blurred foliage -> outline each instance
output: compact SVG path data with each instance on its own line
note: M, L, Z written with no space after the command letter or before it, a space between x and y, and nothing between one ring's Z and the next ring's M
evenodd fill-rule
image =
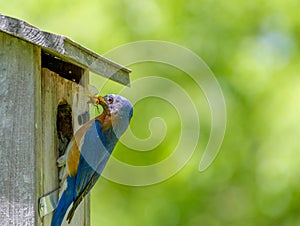
M91 217L92 225L119 226L148 225L192 226L201 225L209 226L222 225L300 225L300 147L299 136L300 132L299 99L300 95L299 58L300 20L299 14L300 2L296 0L281 1L277 0L246 1L190 0L147 0L134 1L124 0L111 1L107 0L74 1L68 0L34 1L0 0L1 13L23 19L42 29L67 36L79 43L101 54L117 46L129 42L147 39L167 40L185 46L199 55L210 67L218 79L225 95L228 117L226 135L219 155L210 168L202 173L197 171L198 165L209 135L210 121L207 105L203 104L203 113L200 117L201 127L201 135L197 150L186 166L178 173L167 181L147 187L132 187L119 185L102 178L98 182L92 193L92 213ZM164 118L168 126L167 140L176 140L180 128L167 120L178 120L178 116L172 107L160 100L150 98L137 104L131 130L138 136L144 138L150 135L148 121L157 114ZM165 140L158 148L148 153L140 153L129 150L119 144L115 156L129 163L138 165L153 163L168 156L175 142ZM191 95L202 95L182 72L162 66L150 66L133 65L132 80L152 74L168 76L188 89ZM119 91L123 87L111 82L102 93ZM98 84L99 77L91 76L91 82Z

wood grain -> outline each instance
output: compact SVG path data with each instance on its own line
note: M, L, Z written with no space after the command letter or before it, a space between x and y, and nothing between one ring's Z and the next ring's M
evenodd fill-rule
M38 47L0 32L0 82L1 86L0 93L0 101L1 105L0 110L0 165L1 169L0 180L0 213L1 225L36 225L38 221L37 210L37 195L38 191L36 187L36 154L35 150L36 146L35 139L39 129L38 122L36 117L39 113L35 106L35 101L39 99L38 94L35 93L37 84L36 80L39 76L38 65L40 57Z
M77 94L74 92L74 88L77 84L60 76L57 73L53 72L46 68L42 68L42 129L42 137L43 141L42 156L42 169L43 173L42 180L43 187L42 192L45 194L51 191L59 186L58 181L58 169L56 163L58 156L58 137L56 125L57 113L58 105L63 102L72 106L73 120L75 122L78 112L87 111L87 104L85 104L85 108L77 109L75 103ZM89 214L86 214L84 207L87 206L89 202L87 198L86 202L81 205L76 212L74 218L69 226L78 226L89 225ZM53 213L45 216L43 220L43 225L50 225ZM81 81L85 81L88 79L87 74L83 74L86 76L81 79ZM76 130L78 126L74 122L74 129ZM65 220L63 225L68 225Z

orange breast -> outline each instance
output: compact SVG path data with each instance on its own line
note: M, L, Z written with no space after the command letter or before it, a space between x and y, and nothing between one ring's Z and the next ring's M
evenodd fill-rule
M75 135L72 139L72 145L68 151L67 165L69 173L71 176L75 176L77 173L80 156L80 151L78 145L80 143L83 136L89 127L94 121L95 120L90 120L89 122L84 125L77 131Z
M68 154L67 165L70 176L74 176L73 177L77 174L78 164L79 164L80 152L78 148L78 146L75 140L73 138L73 144Z
M97 119L100 123L102 128L102 132L104 132L108 130L110 127L111 129L112 124L111 120L111 116L110 114L106 114L104 111L104 113L97 117L96 116L96 121Z

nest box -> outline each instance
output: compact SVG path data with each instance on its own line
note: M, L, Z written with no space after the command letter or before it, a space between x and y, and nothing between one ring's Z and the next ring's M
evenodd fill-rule
M55 202L57 198L57 192L53 192L59 185L59 172L55 161L61 155L73 133L79 126L87 120L88 107L86 102L79 101L80 95L74 91L74 87L86 87L89 82L89 71L128 86L130 70L85 48L69 39L62 36L43 31L23 21L9 17L0 14L0 132L0 217L2 225L50 225L52 216L51 211L51 202ZM89 199L87 198L76 212L70 225L89 225Z

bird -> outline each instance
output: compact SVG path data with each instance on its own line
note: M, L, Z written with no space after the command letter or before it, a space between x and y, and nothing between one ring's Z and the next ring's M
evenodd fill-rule
M109 95L95 97L91 98L93 103L102 106L103 110L102 114L91 120L85 124L75 133L66 150L65 159L66 166L62 181L62 191L52 218L51 226L60 226L62 223L68 209L72 205L69 211L66 219L68 223L70 223L78 206L95 184L101 174L111 155L114 148L122 134L124 133L128 126L133 115L133 107L129 100L119 95L113 94L107 94Z

